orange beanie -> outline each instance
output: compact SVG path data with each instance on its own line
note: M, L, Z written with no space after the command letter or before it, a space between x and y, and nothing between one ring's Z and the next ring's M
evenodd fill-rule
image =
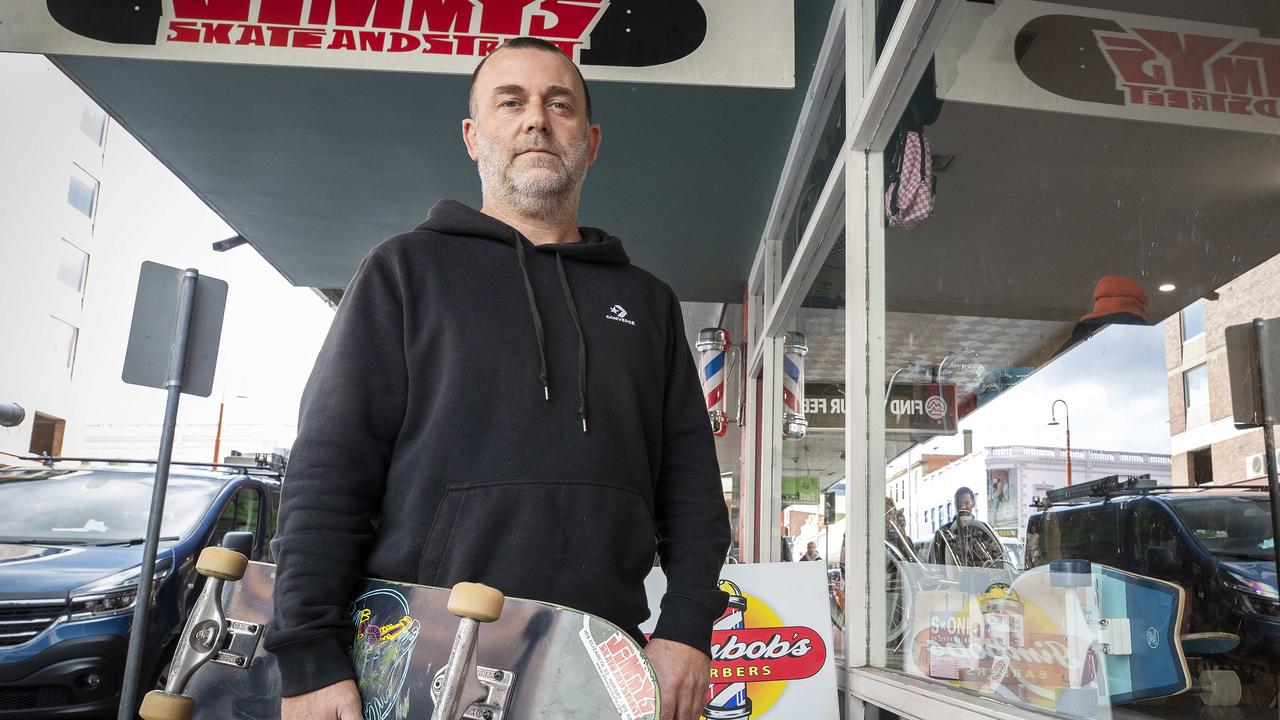
M1107 275L1099 279L1094 291L1094 303L1092 311L1081 317L1081 321L1118 313L1128 313L1145 319L1148 302L1147 294L1138 283L1126 277L1114 275Z

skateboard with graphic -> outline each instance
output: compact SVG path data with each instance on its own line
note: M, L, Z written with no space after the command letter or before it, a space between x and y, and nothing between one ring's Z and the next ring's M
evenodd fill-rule
M638 645L627 633L603 619L554 604L504 597L495 589L464 582L450 589L364 579L349 610L354 637L349 653L357 674L365 720L460 720L540 720L547 717L565 720L657 720L659 701L654 671ZM275 565L248 562L243 555L224 548L210 547L202 553L197 568L208 579L179 640L165 691L148 692L139 714L146 720L187 720L191 718L250 718L272 720L279 717L281 682L275 657L262 649L262 635L271 616Z

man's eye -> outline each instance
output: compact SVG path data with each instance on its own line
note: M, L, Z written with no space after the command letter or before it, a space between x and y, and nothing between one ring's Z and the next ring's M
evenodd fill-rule
M569 110L570 106L563 102L558 101L551 103L552 107L553 107L559 110Z
M504 101L500 103L500 107L509 108L519 107L519 102L515 100L510 99Z

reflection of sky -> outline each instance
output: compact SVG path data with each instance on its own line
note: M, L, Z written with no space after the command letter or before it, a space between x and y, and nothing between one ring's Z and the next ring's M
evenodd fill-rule
M1056 409L1059 426L1048 426L1052 403L1060 398L1069 404L1073 448L1162 453L1170 453L1169 408L1162 326L1112 325L1058 357L998 397L988 402L959 422L961 430L972 430L974 449L1007 445L1065 446L1065 416L1060 403ZM961 435L922 442L922 447L946 453L962 453Z

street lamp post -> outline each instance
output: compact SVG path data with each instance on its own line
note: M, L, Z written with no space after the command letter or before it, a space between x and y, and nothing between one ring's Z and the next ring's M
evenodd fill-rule
M1056 405L1060 402L1064 407L1064 414L1066 437L1066 487L1072 486L1072 467L1069 414L1069 407L1065 400L1057 399L1051 406L1051 421L1047 424L1050 426L1056 426L1060 424L1056 419Z

